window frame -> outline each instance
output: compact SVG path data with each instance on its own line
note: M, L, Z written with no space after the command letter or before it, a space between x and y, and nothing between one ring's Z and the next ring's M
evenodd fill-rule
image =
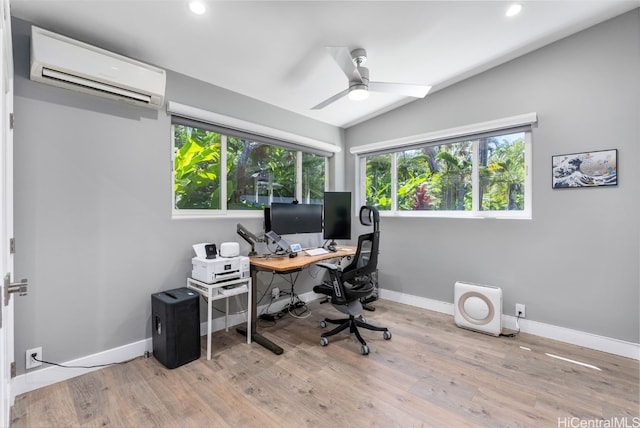
M261 218L263 214L262 210L230 210L227 206L227 172L225 166L220 169L220 209L178 209L175 205L175 159L177 151L175 145L175 129L181 119L194 123L185 125L196 128L199 123L212 132L217 132L221 135L220 154L220 165L226 165L227 159L227 137L242 134L242 138L255 137L254 141L273 146L283 147L296 152L295 177L295 199L302 201L302 152L317 154L324 157L324 191L329 190L329 158L342 150L340 147L332 144L269 127L169 101L167 105L167 111L171 119L170 133L171 155L171 165L170 169L171 179L171 207L172 219L213 218L228 217L237 218ZM221 132L228 128L229 133ZM210 130L211 127L220 129Z
M379 210L381 216L388 217L464 218L493 219L532 219L532 128L537 122L537 113L532 113L521 115L418 135L391 140L382 141L360 146L353 147L349 150L355 157L356 200L363 206L366 201L366 157L384 153L391 153L391 210ZM472 209L467 211L449 210L398 210L398 201L397 158L398 154L408 149L447 144L451 144L463 141L472 141ZM524 132L524 210L480 210L480 190L478 157L479 139L489 134L497 136L516 132Z

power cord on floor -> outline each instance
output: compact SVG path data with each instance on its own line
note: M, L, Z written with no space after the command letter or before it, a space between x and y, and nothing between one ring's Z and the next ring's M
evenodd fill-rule
M516 337L520 331L519 320L522 314L523 313L519 312L516 319L516 325L517 331L514 333L505 334L501 333L500 336L505 337Z
M125 361L93 365L88 366L74 365L68 365L42 360L37 358L37 353L32 353L31 358L32 360L40 363L47 364L63 368L78 368L87 369L105 367L124 364L128 363L140 357L134 357ZM143 356L148 359L151 355L151 352L146 351Z

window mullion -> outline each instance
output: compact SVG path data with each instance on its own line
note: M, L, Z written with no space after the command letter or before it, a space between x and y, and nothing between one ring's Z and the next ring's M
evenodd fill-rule
M479 164L479 140L477 139L472 141L472 172L471 176L472 194L472 215L479 215L481 206L480 195Z
M330 177L330 168L329 159L328 157L324 157L324 190L325 192L329 191L331 182Z
M366 196L367 192L366 185L367 177L366 162L367 158L363 156L361 157L356 155L355 165L357 174L356 177L356 182L361 184L357 188L359 192L356 196L358 203L354 204L355 208L356 212L361 206L366 204Z
M397 201L398 193L397 189L398 185L397 180L398 175L397 172L397 160L398 152L394 152L391 157L391 212L398 212Z
M226 169L227 161L227 135L221 135L220 154L220 169L219 173L220 181L219 179L220 187L220 203L221 211L224 212L227 210L227 167Z
M525 143L524 148L525 159L524 164L525 168L524 183L524 214L532 218L532 174L531 170L532 154L532 139L531 132L524 132L524 139Z
M175 188L174 184L176 180L175 162L176 156L176 150L177 152L176 146L175 129L176 125L171 125L171 158L170 162L171 164L170 168L171 174L171 204L172 212L176 212L176 195Z
M297 150L296 155L296 171L295 192L294 199L302 203L308 203L303 200L302 181L302 152Z

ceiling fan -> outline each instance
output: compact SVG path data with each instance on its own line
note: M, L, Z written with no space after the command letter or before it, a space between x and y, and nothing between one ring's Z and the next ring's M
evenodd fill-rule
M375 82L369 82L369 69L362 66L367 60L366 50L362 48L355 49L350 52L347 47L327 47L328 51L333 58L342 70L349 80L349 87L311 108L315 110L321 109L336 101L346 95L353 100L361 100L366 99L369 95L369 91L389 93L418 98L424 98L432 86L397 83Z

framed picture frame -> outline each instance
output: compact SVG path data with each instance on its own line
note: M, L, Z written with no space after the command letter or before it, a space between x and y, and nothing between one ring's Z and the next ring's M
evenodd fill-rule
M617 149L604 150L579 153L556 155L552 156L552 188L556 189L563 188L577 188L611 186L615 186L618 184L617 169Z

